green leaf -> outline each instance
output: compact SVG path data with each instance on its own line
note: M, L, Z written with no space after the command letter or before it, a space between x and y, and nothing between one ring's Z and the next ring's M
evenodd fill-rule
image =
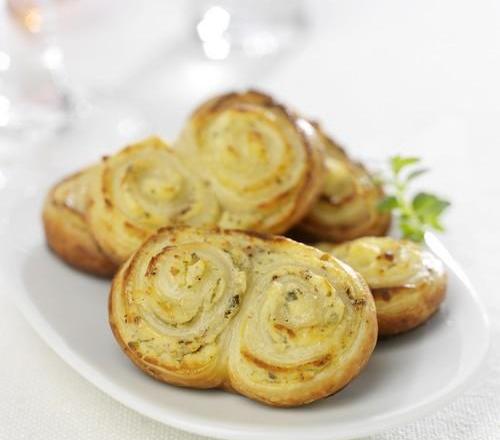
M414 210L420 222L433 228L441 232L444 229L440 221L440 217L445 210L450 206L449 202L433 194L421 192L414 197L412 204Z
M411 219L405 220L401 217L399 226L402 234L403 238L409 239L416 242L422 242L424 239L425 230L422 227L422 226L411 221Z
M405 157L397 155L398 156L395 156L391 157L390 162L392 170L397 176L401 170L406 167L417 163L420 162L420 158L416 157Z
M429 170L425 168L420 168L422 169L417 169L409 173L407 177L406 176L406 181L409 182L422 175L428 172Z
M435 195L430 193L420 192L414 198L412 203L413 207L418 214L423 215L440 215L450 204L447 200L442 199Z
M380 212L392 212L399 217L398 225L403 237L417 242L420 242L424 240L425 231L430 228L440 231L444 230L441 220L442 214L451 203L433 194L422 192L411 198L410 194L414 192L409 187L414 180L429 171L425 168L414 165L421 163L419 157L407 157L398 155L390 158L390 166L391 172L385 180L386 187L392 189L392 194L390 193L378 203L377 207Z
M396 197L394 196L387 196L379 202L377 208L380 212L389 212L398 207L398 201Z

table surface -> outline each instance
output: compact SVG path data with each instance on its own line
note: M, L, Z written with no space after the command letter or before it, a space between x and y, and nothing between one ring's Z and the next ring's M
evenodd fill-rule
M128 2L122 13L108 20L92 20L95 7L81 26L65 25L60 35L72 79L97 95L112 91L139 111L146 122L129 130L116 130L109 118L56 138L39 140L0 138L0 236L9 232L5 227L11 205L20 191L36 191L29 181L20 178L27 157L39 157L63 145L76 150L71 163L54 164L62 170L90 159L84 146L109 145L109 149L118 148L125 139L151 130L172 139L192 107L213 92L249 86L263 88L322 122L355 156L379 160L397 153L421 156L433 171L421 184L450 199L453 204L446 218L447 231L441 239L466 270L487 307L492 323L492 345L484 370L466 392L442 410L401 428L369 437L373 440L412 439L500 439L500 295L493 287L500 268L500 180L495 177L500 159L500 4L497 0L469 2L461 1L341 0L326 2L317 0L308 3L313 26L293 50L262 60L209 63L193 60L183 35L181 2L153 2L146 10L136 2ZM0 368L0 439L83 439L195 439L200 437L180 432L136 414L93 387L55 355L32 330L9 300L17 293L0 289L0 305L3 311L0 323L0 352L4 353ZM107 0L108 9L118 6L116 0Z

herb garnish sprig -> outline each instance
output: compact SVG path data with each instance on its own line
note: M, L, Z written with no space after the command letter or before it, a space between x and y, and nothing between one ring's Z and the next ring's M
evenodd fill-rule
M451 205L448 201L428 192L419 192L412 199L409 193L409 187L413 180L426 173L428 169L420 167L421 158L413 157L405 157L397 155L390 158L391 177L382 179L386 187L391 192L378 204L378 209L382 212L393 212L399 217L399 227L403 237L418 242L423 242L426 229L432 229L442 232L444 228L441 220L442 213Z

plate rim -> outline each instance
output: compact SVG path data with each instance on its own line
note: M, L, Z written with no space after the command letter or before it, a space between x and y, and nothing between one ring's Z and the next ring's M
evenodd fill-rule
M346 440L359 436L372 435L405 424L422 417L450 401L464 390L480 372L490 348L491 340L491 329L489 317L482 301L467 275L441 242L434 234L426 235L426 241L430 242L432 251L442 259L446 266L460 281L466 288L481 318L479 325L485 336L481 343L479 354L466 372L462 373L459 381L455 380L418 403L405 408L374 417L370 422L361 424L355 432L339 431L334 435L326 429L307 426L307 433L294 427L293 435L285 429L253 431L249 432L241 429L203 424L196 420L192 421L185 417L161 411L138 396L130 393L126 388L115 385L106 375L93 367L69 345L65 343L60 335L43 316L24 291L19 277L14 277L14 289L19 293L7 296L20 311L26 321L41 338L61 359L86 380L119 403L146 417L173 428L206 437L235 440L246 440L265 439L272 435L275 440L289 440L296 437L301 439L305 434L309 440L325 440L329 439ZM9 283L5 282L3 287L8 287ZM23 251L16 249L18 253Z

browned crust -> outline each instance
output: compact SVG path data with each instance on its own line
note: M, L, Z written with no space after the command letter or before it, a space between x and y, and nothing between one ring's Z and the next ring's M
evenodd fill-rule
M160 234L172 234L171 241L175 241L175 235L184 230L188 231L195 229L187 226L162 228L145 242L141 247L121 268L114 278L110 292L108 305L109 323L116 340L123 351L135 365L147 374L160 381L179 386L204 389L209 388L220 388L231 392L235 391L246 396L272 406L283 407L290 407L302 405L327 397L343 389L360 373L367 363L375 347L378 333L374 303L370 294L367 298L369 303L365 305L373 312L366 314L364 325L365 330L356 352L348 359L348 365L341 368L322 380L320 385L291 394L284 398L275 399L257 394L240 381L237 376L231 374L227 367L219 362L215 368L205 373L194 371L192 377L187 376L184 370L180 376L174 370L162 368L154 359L145 358L134 350L123 338L116 322L117 314L114 308L114 301L120 301L122 284L130 273L130 268L139 252L149 244L155 242ZM291 244L304 246L287 238L268 234L216 228L197 229L202 232L219 234L229 236L243 236L259 246L271 245L286 246ZM315 366L322 367L330 363L330 357L326 356L314 362ZM358 274L354 273L360 283L368 289L365 282ZM320 256L321 251L314 249ZM331 258L328 254L323 254Z
M375 302L379 331L379 336L387 336L396 335L413 329L423 324L436 312L446 296L447 276L443 267L439 264L434 267L427 267L428 275L415 285L395 287L380 287L371 289ZM377 259L382 257L390 262L394 260L394 255L381 254ZM330 243L318 243L319 248L324 249L329 252ZM398 240L404 244L416 244L406 240Z
M336 242L342 242L352 240L364 236L382 236L387 234L391 224L391 215L387 213L381 213L377 212L373 220L364 224L356 224L336 225L334 226L317 221L310 216L306 216L290 234L297 239L309 243L320 240ZM316 128L318 135L324 146L327 156L334 157L349 162L365 171L369 175L371 174L361 162L351 160L344 149L334 140L325 134L317 122L311 124ZM381 200L384 195L383 188L379 185L376 186ZM351 197L339 203L341 204L351 201ZM318 198L322 198L321 191Z
M354 229L350 226L340 227L336 226L334 229L328 226L307 218L307 223L303 222L287 234L293 239L302 242L310 244L320 241L329 241L335 243L340 243L352 240L366 236L386 236L391 226L392 219L389 213L380 213L375 221L369 225L369 227Z
M167 226L158 229L155 234L148 238L141 247L142 248L150 241L156 240L156 237L162 233L168 232L174 234L177 232L182 231L196 230L208 233L212 233L220 235L233 236L244 236L252 241L256 240L270 244L284 243L289 242L305 246L303 243L297 242L285 236L270 233L237 229L225 229L217 226L211 227L200 228L184 225L177 225L175 226ZM173 237L172 242L176 241L175 237Z
M286 398L275 399L257 394L245 384L238 380L237 376L231 375L230 378L231 388L251 398L265 403L271 406L280 407L294 407L312 403L318 400L329 397L339 392L348 386L362 371L366 366L375 348L378 337L378 324L372 297L369 295L367 307L370 307L374 311L366 315L366 331L360 346L355 355L350 358L347 366L343 365L339 372L335 372L330 378L324 380L321 387L312 387L299 395L290 393ZM353 273L363 285L368 289L365 281L360 275L355 272Z
M323 186L325 173L324 160L324 146L316 125L301 117L266 93L252 89L242 92L232 92L210 99L199 107L192 113L191 118L205 118L209 115L231 105L239 104L243 106L249 103L271 108L281 113L295 129L300 137L305 148L307 165L300 188L292 190L294 201L293 209L287 217L264 232L280 234L285 232L298 223L305 217L320 195ZM290 192L279 195L278 199L270 201L269 204L274 204L277 200L286 198L291 194ZM310 125L310 133L308 133L299 123ZM259 229L259 225L255 225L254 229Z
M127 357L141 370L155 379L159 381L173 385L184 387L204 389L217 388L217 387L224 388L222 381L225 376L225 369L218 364L215 369L206 372L203 370L193 371L191 377L186 377L186 371L181 368L177 369L171 368L158 362L154 359L150 357L144 357L123 339L116 323L116 313L113 306L114 300L113 296L115 291L120 291L122 282L130 275L130 267L133 263L136 253L128 261L124 263L113 279L112 284L108 298L108 321L113 334L120 347ZM177 371L182 371L182 374L176 374Z
M317 130L311 123L310 125L314 133L308 136L301 127L297 126L306 147L306 152L310 166L307 167L307 172L304 183L296 196L295 208L289 216L287 220L269 232L278 233L284 233L292 227L300 222L308 213L320 195L323 187L326 170L324 166L324 154ZM309 122L303 119L304 123L309 123Z
M446 276L443 275L432 283L412 288L401 288L381 289L373 290L373 293L377 310L377 317L379 328L379 336L386 336L396 335L413 329L427 322L436 312L446 296ZM413 300L407 302L403 302L395 309L385 313L383 309L398 297L410 294L414 294L418 295L418 301Z
M256 357L247 351L243 351L242 355L245 359L259 367L264 368L267 370L275 372L282 372L293 371L295 367L288 367L276 366L265 362ZM328 363L331 358L331 355L327 355L322 358L312 361L304 365L306 366L310 365L311 366L319 367L323 366Z
M91 234L81 214L54 199L54 193L59 185L66 182L70 179L76 178L80 172L65 179L53 187L46 198L43 208L42 217L47 242L49 246L63 261L76 268L95 275L105 277L111 277L116 272L117 266L109 260L106 256L100 249Z
M270 107L280 112L292 125L302 140L305 150L307 164L300 183L297 187L284 194L280 195L280 199L268 203L285 203L290 208L289 215L272 225L255 225L254 229L265 231L271 233L282 233L301 220L307 213L317 198L322 188L324 173L324 155L322 143L319 139L319 134L312 124L310 130L306 129L299 122L300 118L296 114L277 102L268 95L252 90L242 93L229 93L209 101L197 109L194 114L204 111L208 114L230 103L244 105L250 103ZM54 195L57 184L47 197L43 212L43 220L49 245L64 261L77 268L97 275L110 276L115 272L117 265L123 261L112 253L99 238L90 222L89 226L87 213L80 213L63 204L55 202ZM112 203L108 198L104 196L104 203L110 210ZM125 224L131 232L137 232L137 228L130 224ZM108 157L103 157L103 162L107 161ZM128 146L124 151L134 147ZM66 181L79 175L69 177ZM308 121L302 121L305 125Z
M219 362L213 370L204 371L204 370L193 371L191 377L186 377L186 371L181 368L177 370L156 362L150 358L144 358L125 342L116 323L116 313L113 306L114 299L113 294L121 290L122 284L126 283L131 274L131 268L139 257L141 250L156 241L161 234L171 234L170 240L173 244L177 240L176 234L186 231L196 230L228 236L246 235L252 240L259 240L273 242L289 241L284 237L274 236L270 234L244 231L223 229L218 227L206 228L195 228L184 225L167 226L160 229L146 240L141 246L121 267L118 273L114 276L108 299L108 319L111 329L116 340L123 351L136 366L144 372L159 381L173 385L184 387L204 389L217 388L233 391L231 383L227 381L227 368ZM177 371L183 373L178 375Z
M332 396L347 387L362 371L366 366L373 352L377 342L377 321L374 314L372 317L368 318L369 322L367 324L370 329L366 336L365 341L355 357L350 360L349 367L343 369L341 374L337 375L334 380L326 381L321 388L313 389L300 395L290 395L285 399L276 400L253 394L250 389L243 393L241 385L236 383L237 379L232 376L231 388L236 390L249 397L260 401L275 407L294 407L314 403L312 402Z

